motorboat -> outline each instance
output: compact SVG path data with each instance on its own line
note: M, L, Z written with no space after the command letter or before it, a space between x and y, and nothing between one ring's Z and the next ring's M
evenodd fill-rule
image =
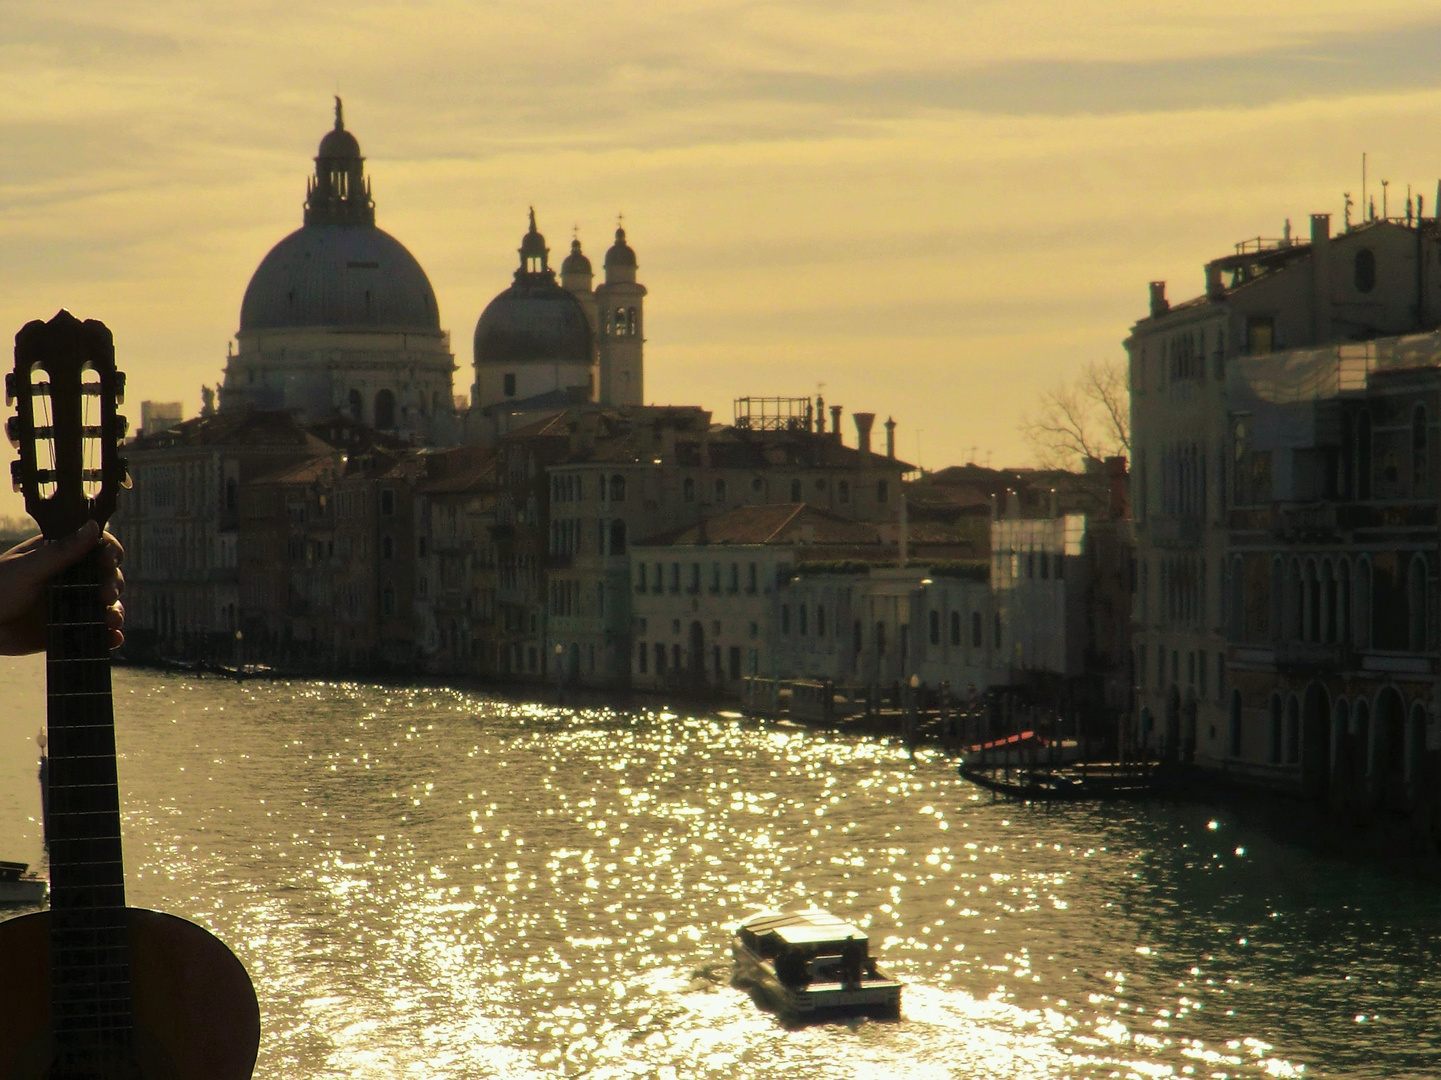
M800 1022L845 1015L866 1015L884 1018L899 1018L901 984L882 971L870 955L868 935L861 929L816 907L785 911L766 910L744 919L736 928L733 943L736 984L752 990L758 1001L773 1008L783 1019Z
M0 905L13 905L36 904L44 901L47 891L47 881L28 871L28 864L15 862L0 861Z

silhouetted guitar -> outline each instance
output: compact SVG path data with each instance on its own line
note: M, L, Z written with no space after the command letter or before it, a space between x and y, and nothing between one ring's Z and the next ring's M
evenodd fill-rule
M252 1073L259 1041L259 1012L253 989L241 962L207 930L182 919L125 905L108 636L101 593L102 568L98 549L53 580L49 588L46 671L49 778L45 815L50 857L50 910L0 923L0 1080L246 1080ZM30 322L16 335L15 370L6 377L6 395L18 404L6 430L20 451L13 475L47 540L68 536L90 519L105 525L126 471L117 449L126 423L116 412L125 379L115 368L112 335L102 322L78 320L62 309L49 323Z

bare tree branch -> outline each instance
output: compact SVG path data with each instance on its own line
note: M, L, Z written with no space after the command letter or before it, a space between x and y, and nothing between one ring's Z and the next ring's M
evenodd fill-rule
M1044 468L1073 468L1086 458L1102 459L1117 455L1130 456L1129 394L1126 372L1122 362L1088 362L1075 381L1041 392L1038 411L1022 417L1021 432L1031 446L1036 463Z

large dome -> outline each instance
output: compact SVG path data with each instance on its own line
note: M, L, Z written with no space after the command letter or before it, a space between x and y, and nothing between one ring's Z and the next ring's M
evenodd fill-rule
M280 241L261 261L246 290L242 304L240 331L306 327L358 328L438 332L440 325L434 290L419 263L399 241L371 224L307 224Z
M589 323L580 302L552 279L546 280L519 280L489 303L477 323L474 339L474 360L477 365L503 365L542 363L589 365L592 359L592 337Z

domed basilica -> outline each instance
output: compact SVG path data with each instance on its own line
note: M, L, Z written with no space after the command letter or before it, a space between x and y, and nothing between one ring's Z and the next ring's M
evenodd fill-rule
M646 289L636 281L636 257L620 227L604 261L604 282L593 288L593 271L576 238L557 278L532 209L513 283L486 306L474 330L474 377L468 409L457 410L452 388L455 365L448 334L441 329L434 291L421 265L399 241L375 226L375 208L358 141L345 127L340 98L336 98L334 127L321 140L307 191L302 226L274 246L253 274L242 303L236 350L227 359L220 406L289 409L308 422L342 413L381 430L433 445L495 438L545 412L592 401L608 405L643 405L643 305Z
M401 243L375 225L375 208L357 139L345 128L340 98L336 99L334 128L321 139L306 197L303 225L273 247L252 276L243 299L235 354L228 358L221 394L222 408L245 404L262 408L291 409L307 422L343 412L376 428L428 442L449 441L457 431L451 381L455 367L448 334L441 329L434 291L420 264Z

